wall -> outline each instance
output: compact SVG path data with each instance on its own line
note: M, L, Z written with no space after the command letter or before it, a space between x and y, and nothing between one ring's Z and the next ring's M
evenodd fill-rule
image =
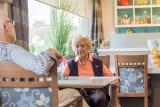
M110 48L147 48L148 46L148 45L147 41L150 40L157 40L159 45L160 43L160 33L136 33L136 34L134 33L132 34L112 34L109 36L110 44ZM143 41L142 39L143 37Z
M114 0L101 0L102 6L102 15L103 27L103 31L104 33L103 34L105 37L107 39L110 33L115 32L114 21Z

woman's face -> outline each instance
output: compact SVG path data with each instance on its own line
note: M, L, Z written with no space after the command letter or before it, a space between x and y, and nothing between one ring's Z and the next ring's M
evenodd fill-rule
M84 41L86 40L80 40L76 45L76 53L79 57L81 59L89 57L88 56L89 51L90 49L86 42Z

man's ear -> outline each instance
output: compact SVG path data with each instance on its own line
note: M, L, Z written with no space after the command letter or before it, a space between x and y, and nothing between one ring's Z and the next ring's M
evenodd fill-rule
M7 24L8 23L4 23L4 31L7 31L8 33L9 29L9 28Z

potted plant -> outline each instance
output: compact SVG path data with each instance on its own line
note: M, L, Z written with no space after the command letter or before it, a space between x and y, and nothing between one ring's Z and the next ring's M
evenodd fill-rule
M52 43L52 47L58 50L64 57L63 63L59 64L58 69L59 74L63 69L65 64L66 64L66 59L71 59L69 58L73 57L74 53L71 48L71 37L70 39L71 35L70 34L72 30L73 26L71 13L67 12L69 11L71 12L73 8L72 9L71 2L61 2L60 4L60 8L62 9L53 9L51 16L51 20L53 32L52 34L53 34L50 39Z
M70 47L71 40L69 39L71 31L73 27L72 21L72 17L69 15L72 14L66 11L70 11L71 12L73 8L72 7L70 2L66 3L62 2L60 4L60 8L62 9L55 9L52 11L52 15L51 16L53 20L51 20L53 31L53 35L51 37L53 47L61 52L61 54L67 58L67 59L70 58L70 54L71 56L73 55L73 51L71 51L71 45Z

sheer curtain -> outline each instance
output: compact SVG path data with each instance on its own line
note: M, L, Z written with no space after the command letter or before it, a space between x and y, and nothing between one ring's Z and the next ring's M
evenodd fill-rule
M10 0L9 5L8 4L9 8L8 10L9 16L10 18L15 21L15 27L17 39L16 44L17 44L23 47L28 50L29 41L28 37L29 39L29 26L28 11L28 0Z
M60 5L63 1L63 4L68 3L66 4L71 4L71 5L73 9L70 10L75 10L73 11L68 11L76 15L87 18L91 18L91 14L92 8L91 10L92 6L91 8L92 4L92 0L35 0L41 2L56 8L59 9L61 9Z
M103 41L101 40L104 40L102 24L102 11L101 0L93 0L93 5L92 20L92 24L91 33L91 37L93 41L94 48L98 48L100 43Z

